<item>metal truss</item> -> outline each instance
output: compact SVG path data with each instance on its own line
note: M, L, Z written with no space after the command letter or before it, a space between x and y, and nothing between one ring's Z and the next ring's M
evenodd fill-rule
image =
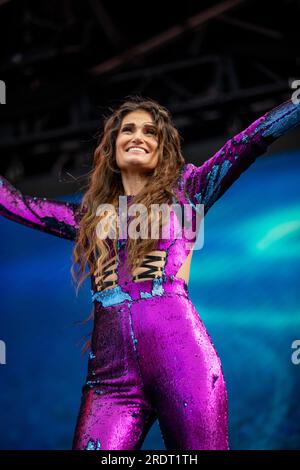
M197 139L204 135L208 138L237 130L258 112L263 112L287 96L291 79L296 78L297 56L296 45L287 46L285 28L279 29L277 21L262 25L249 21L247 11L255 1L231 0L216 3L148 39L131 46L124 34L119 30L112 14L108 12L101 1L89 0L91 16L82 21L80 42L76 45L62 43L60 49L53 46L9 57L2 61L1 73L8 85L7 100L8 104L0 108L0 153L5 156L1 163L3 173L12 167L19 168L19 173L31 174L33 169L58 175L69 168L75 173L90 167L92 151L101 132L103 117L109 109L118 105L124 97L136 94L156 99L171 110L175 124L185 139ZM93 63L93 67L80 65L79 54L90 46L94 23L100 28L110 47L110 57ZM43 67L76 53L79 72L71 77L65 70L47 81L43 75ZM208 43L210 30L219 26L232 29L253 39L232 44L224 37L222 47ZM34 16L30 9L24 9L24 20L28 28L40 27L52 32L56 39L61 37L63 29L49 18ZM63 1L70 24L78 24L71 7L72 1ZM0 2L0 9L9 8L14 2ZM296 3L281 0L282 7ZM276 46L276 55L270 45L269 41L273 41Z

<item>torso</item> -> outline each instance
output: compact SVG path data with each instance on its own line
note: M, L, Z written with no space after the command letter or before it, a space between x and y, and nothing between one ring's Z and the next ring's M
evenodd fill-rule
M193 251L193 243L190 242L190 237L185 235L177 237L176 226L180 225L179 219L174 215L171 225L171 236L165 240L165 237L160 239L156 250L151 251L147 254L138 268L134 268L131 273L127 273L123 268L126 255L125 246L123 243L118 244L118 255L114 257L104 265L103 275L100 274L99 265L94 274L95 285L92 287L98 292L119 286L123 289L124 286L131 282L136 283L147 280L154 280L163 276L169 276L183 280L187 286L189 282L190 268ZM180 202L184 204L189 204L182 193L180 197Z
M95 281L99 291L114 287L117 285L117 257L113 258L103 265L107 266L107 270L104 270L104 277L102 276L98 277L98 269L95 273ZM187 285L189 281L190 267L193 251L191 250L189 254L185 260L176 274L175 277L183 279ZM165 252L157 250L153 250L148 255L161 256L162 260L151 261L151 267L163 268L165 263ZM132 277L137 276L141 277L133 282L142 282L145 278L142 273L149 271L149 267L139 267L132 272ZM106 287L104 287L101 282L103 279L107 282L111 284ZM160 275L161 271L159 269L153 274ZM112 274L107 274L109 270Z

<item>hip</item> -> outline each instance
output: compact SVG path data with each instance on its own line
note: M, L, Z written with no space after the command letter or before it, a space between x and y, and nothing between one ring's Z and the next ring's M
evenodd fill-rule
M96 292L92 291L92 301L94 302L96 311L105 308L115 306L127 303L133 304L132 303L148 300L169 297L173 295L182 296L189 300L190 300L188 286L184 279L173 276L168 276L164 275L160 277L152 280L145 280L137 282L133 281L121 284L113 288L110 288L100 292Z

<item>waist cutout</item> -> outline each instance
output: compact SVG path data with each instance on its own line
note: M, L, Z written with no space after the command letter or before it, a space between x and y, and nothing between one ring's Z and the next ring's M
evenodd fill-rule
M98 292L91 291L92 297L92 302L99 302L104 307L120 304L126 301L132 302L143 299L151 298L155 296L162 296L169 293L178 294L187 297L189 296L188 287L184 279L175 277L177 276L162 275L161 277L155 279L139 281L139 282L134 281L126 282L117 286Z

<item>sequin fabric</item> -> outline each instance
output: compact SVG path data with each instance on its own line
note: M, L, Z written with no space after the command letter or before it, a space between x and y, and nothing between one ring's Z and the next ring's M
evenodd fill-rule
M184 281L175 277L164 277L153 290L153 281L140 281L139 289L127 287L132 299L105 307L99 302L95 302L94 323L87 381L82 390L81 405L72 449L94 449L90 443L99 441L99 449L124 450L140 449L145 438L154 421L158 419L162 435L167 449L228 449L228 428L227 394L221 362L211 339L198 313L189 298L188 289Z
M165 261L160 278L135 282L125 268L125 262L127 258L126 243L119 241L116 267L117 281L114 287L99 291L95 278L91 275L91 293L94 306L94 321L86 382L82 388L81 402L73 440L73 450L139 450L154 421L158 419L166 449L171 450L229 449L228 428L228 407L226 385L220 359L212 340L190 298L188 288L184 280L176 276L191 248L185 239L173 237L159 240L158 249L164 252ZM190 164L185 164L174 188L179 201L195 210L198 204L204 204L204 214L274 140L299 124L300 120L300 105L287 101L264 115L242 132L227 141L223 147L200 167ZM75 239L81 216L78 205L23 195L5 179L0 179L0 192L1 214L10 219L36 229L70 240Z

